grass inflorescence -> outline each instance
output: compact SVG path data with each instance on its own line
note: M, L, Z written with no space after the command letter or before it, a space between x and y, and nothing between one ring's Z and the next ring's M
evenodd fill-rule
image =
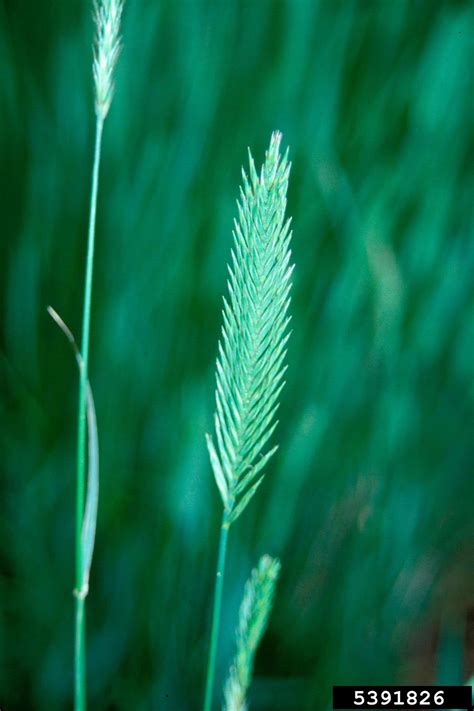
M290 166L286 155L280 155L281 133L274 132L259 175L249 154L249 175L242 171L243 184L238 203L238 218L234 223L234 244L229 268L228 297L224 299L222 336L216 365L216 385L215 440L208 434L206 438L212 469L223 503L223 514L220 538L204 710L211 711L228 534L229 528L247 507L264 478L264 468L278 447L267 446L277 424L275 417L279 404L278 399L284 385L286 346L289 336L288 330L291 281L290 220L285 218L286 199Z
M237 649L224 690L225 700L224 711L247 711L246 697L251 681L253 669L255 654L265 631L272 606L275 588L280 571L280 562L265 554L260 560L258 566L253 570L249 579L246 584L244 594L239 613L239 619L236 635Z

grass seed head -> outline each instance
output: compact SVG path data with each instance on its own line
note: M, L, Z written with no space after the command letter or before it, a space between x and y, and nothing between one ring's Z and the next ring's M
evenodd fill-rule
M120 31L120 24L123 7L123 0L97 0L94 5L94 16L96 27L96 35L94 49L93 72L95 88L95 106L97 115L102 121L106 118L114 94L114 71L121 48Z
M246 697L251 682L255 655L266 628L273 602L275 589L281 566L278 560L264 554L246 584L244 595L239 613L239 622L236 632L237 650L224 691L225 700L224 711L247 711Z

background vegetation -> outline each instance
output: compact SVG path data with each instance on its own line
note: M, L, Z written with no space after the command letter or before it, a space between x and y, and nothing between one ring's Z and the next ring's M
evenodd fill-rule
M231 539L218 675L223 679L233 651L233 634L244 581L263 552L281 557L282 572L268 632L258 655L251 699L254 711L328 709L333 683L458 682L472 672L472 518L474 289L473 194L473 6L469 1L293 0L128 0L123 23L124 52L117 71L117 91L105 131L92 321L91 379L97 405L101 455L101 493L97 542L88 607L90 708L191 711L201 704L221 503L207 458L204 433L212 428L215 358L237 188L248 145L260 164L272 130L282 129L293 163L288 212L294 217L293 333L279 426L280 451L271 463L255 504L243 516ZM5 711L69 709L72 699L74 476L77 371L64 338L45 313L51 303L79 336L94 123L91 72L92 19L88 1L1 1L0 10L1 203L0 280L1 331L0 704Z

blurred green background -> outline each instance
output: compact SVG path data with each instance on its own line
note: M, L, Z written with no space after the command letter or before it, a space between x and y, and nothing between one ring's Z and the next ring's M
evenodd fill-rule
M128 0L125 11L116 96L105 128L92 320L91 377L97 406L101 455L101 493L97 540L88 607L90 709L192 711L201 705L221 502L207 460L204 433L212 427L215 358L240 172L249 145L260 164L272 130L281 129L293 162L288 211L294 221L293 333L278 433L279 451L256 498L231 533L218 673L221 683L233 651L233 632L244 581L263 552L281 557L283 569L270 626L257 658L251 705L254 711L328 710L334 683L460 682L473 672L473 482L474 438L473 43L474 7L470 1L346 0ZM94 123L91 69L92 18L89 1L3 0L0 5L1 123L1 322L0 707L5 711L69 709L72 695L74 486L77 371L66 341L45 311L51 303L79 337Z

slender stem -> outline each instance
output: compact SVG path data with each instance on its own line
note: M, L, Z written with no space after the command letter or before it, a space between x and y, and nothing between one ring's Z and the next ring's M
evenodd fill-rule
M76 594L75 605L75 711L85 711L86 707L86 665L85 642L85 599Z
M96 212L103 123L103 119L97 116L91 193L84 298L81 347L82 365L80 373L77 440L76 523L76 537L75 642L74 652L75 658L74 673L75 689L74 697L75 703L75 711L86 711L86 654L85 631L85 597L88 591L84 589L82 537L82 529L85 499L86 461L86 396L88 376L91 304L94 258Z
M220 534L218 558L217 564L213 610L210 646L207 671L206 687L203 711L211 711L213 694L217 649L219 634L222 600L222 595L225 569L229 524L227 512L224 511Z

